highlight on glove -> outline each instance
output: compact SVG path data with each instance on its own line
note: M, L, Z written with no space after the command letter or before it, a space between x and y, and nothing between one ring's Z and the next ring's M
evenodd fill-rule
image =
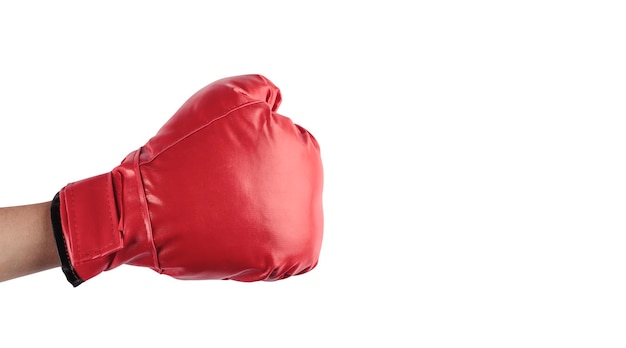
M69 282L75 287L100 273L125 264L144 267L178 279L215 279L243 281L273 281L308 272L317 266L323 237L323 172L319 145L311 133L277 111L281 101L281 91L263 75L242 75L217 80L193 94L145 145L131 152L110 172L67 184L54 197L51 208L53 229L62 269Z

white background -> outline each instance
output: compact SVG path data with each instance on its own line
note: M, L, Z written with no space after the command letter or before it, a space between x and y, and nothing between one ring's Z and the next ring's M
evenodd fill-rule
M64 1L26 1L0 4L0 207L48 201L67 183L109 171L129 153L145 143L191 94L219 77L260 72L282 89L284 101L279 111L312 132L321 144L325 173L325 234L319 266L308 274L273 283L240 283L228 281L178 281L145 269L123 266L72 288L58 268L0 284L0 345L4 347L401 347L624 347L626 343L626 166L624 160L626 145L626 9L617 1L482 1L276 2L106 1L98 5Z

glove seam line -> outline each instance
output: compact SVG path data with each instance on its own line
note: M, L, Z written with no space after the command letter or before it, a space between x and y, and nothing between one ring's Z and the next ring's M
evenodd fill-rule
M148 160L145 161L138 164L140 166L151 162L171 148L175 146L186 139L200 131L208 127L219 120L227 117L234 112L244 108L250 106L258 104L265 104L269 106L265 101L260 101L256 100L245 103L233 108L220 116L213 119L209 122L189 132L155 154Z
M153 222L150 215L145 186L143 182L143 175L139 161L139 152L136 153L133 165L136 172L137 186L137 192L140 198L139 201L141 205L141 212L146 229L146 235L151 251L152 259L154 267L158 270L158 273L163 273L164 270L161 267L157 249L154 239L154 235Z

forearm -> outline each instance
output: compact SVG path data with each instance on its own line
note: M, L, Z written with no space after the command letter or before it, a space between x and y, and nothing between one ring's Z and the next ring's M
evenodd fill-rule
M0 282L60 266L60 263L53 234L50 213L50 202L11 207L0 208Z

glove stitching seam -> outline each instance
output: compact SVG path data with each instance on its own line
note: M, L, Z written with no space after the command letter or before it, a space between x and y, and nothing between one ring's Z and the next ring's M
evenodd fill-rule
M145 161L141 163L141 165L149 163L155 160L159 156L164 153L168 150L189 137L213 124L217 121L222 119L228 116L232 113L246 107L258 104L268 104L263 101L255 101L257 100L245 103L233 108L222 115L213 119L207 123L189 132L166 147L157 153L153 155L150 159Z
M148 201L145 186L143 182L143 174L141 170L141 166L139 163L139 155L137 152L133 161L133 170L135 171L137 180L137 192L140 198L139 203L141 206L141 211L142 219L146 228L146 236L148 240L155 270L158 270L158 273L163 273L165 269L161 268L158 253L154 239L154 234L153 223L149 211Z

